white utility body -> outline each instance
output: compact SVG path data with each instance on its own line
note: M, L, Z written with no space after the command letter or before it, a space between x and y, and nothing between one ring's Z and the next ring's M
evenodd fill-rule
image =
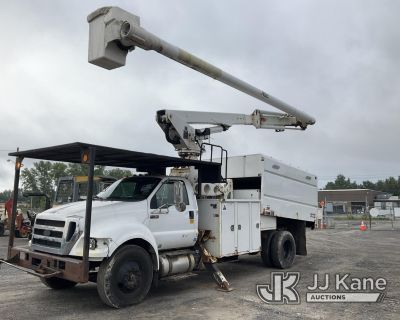
M260 252L261 248L260 223L260 201L256 200L238 199L219 200L217 199L202 199L198 200L199 208L199 229L204 230L210 230L210 234L209 238L204 244L205 247L212 256L218 258L229 257L256 252Z
M317 177L300 169L288 165L271 157L260 154L240 156L228 158L228 177L238 182L234 188L233 197L239 199L259 199L261 202L261 211L264 216L278 217L301 220L311 222L315 221L318 198L317 199L318 192Z
M292 167L265 155L256 154L244 156L229 157L227 163L227 177L233 181L232 199L199 199L199 229L211 230L211 236L205 244L206 249L214 256L218 258L260 251L261 230L277 230L277 218L284 218L314 223L317 209L317 177L302 170Z

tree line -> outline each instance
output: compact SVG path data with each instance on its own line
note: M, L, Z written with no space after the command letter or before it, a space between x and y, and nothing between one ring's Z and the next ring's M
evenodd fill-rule
M49 161L40 161L34 163L32 168L24 168L21 173L22 187L20 194L22 198L22 191L39 191L48 195L53 199L57 183L59 178L67 176L83 176L87 175L87 165L68 163L70 164L60 163L53 163ZM346 189L370 189L389 193L400 197L400 178L389 177L383 180L379 180L375 183L368 180L358 183L347 178L343 174L339 174L334 181L328 182L324 188L325 190ZM123 177L132 175L132 171L118 168L107 169L103 166L96 166L93 174L100 176L111 176L119 179ZM0 193L0 202L4 202L10 198L12 194L12 190L5 190Z
M48 161L33 162L33 167L21 169L21 181L22 189L20 190L19 197L22 197L22 193L28 191L37 191L42 192L50 197L50 199L54 199L55 191L59 178L69 176L86 176L88 171L88 166L83 164L68 163L68 164L59 162L55 163ZM110 176L119 179L123 177L132 175L132 171L118 168L107 169L103 166L95 166L94 175L99 176ZM12 197L12 190L5 190L0 193L0 201L3 202Z
M392 177L389 177L383 180L379 180L376 182L372 182L368 180L363 182L359 184L355 181L351 181L350 178L346 178L343 174L339 174L333 182L328 182L325 187L324 190L347 189L370 189L389 193L393 195L400 196L400 177L396 178Z

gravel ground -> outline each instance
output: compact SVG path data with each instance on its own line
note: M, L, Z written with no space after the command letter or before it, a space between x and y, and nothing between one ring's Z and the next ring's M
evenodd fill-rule
M54 291L42 285L37 278L3 265L0 271L0 319L7 319L108 319L205 319L264 319L273 318L285 319L400 319L400 231L387 229L366 231L334 229L308 232L308 257L297 257L291 271L300 271L301 277L297 288L302 302L297 305L272 305L262 302L256 294L256 284L270 284L270 272L275 270L263 267L259 255L241 257L240 261L220 264L220 268L235 289L228 293L217 291L213 282L206 272L193 273L187 276L179 276L161 281L159 287L152 290L146 300L140 304L129 308L117 310L105 306L98 297L95 284L79 285L75 288L63 291ZM337 273L350 273L352 277L384 277L387 281L386 298L380 303L305 303L306 287L312 285L313 273L329 273L332 277ZM8 238L3 236L0 240L0 256L5 256ZM18 244L22 245L26 241L18 239Z

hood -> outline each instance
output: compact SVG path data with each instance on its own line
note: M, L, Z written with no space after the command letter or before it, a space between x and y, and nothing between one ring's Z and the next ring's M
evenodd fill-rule
M92 205L92 226L96 220L97 221L102 220L115 219L120 216L126 217L131 216L135 218L135 220L142 221L147 218L147 202L146 200L134 202L122 201L93 200ZM37 215L37 219L63 220L70 218L76 218L81 219L85 217L86 201L79 201L49 209Z

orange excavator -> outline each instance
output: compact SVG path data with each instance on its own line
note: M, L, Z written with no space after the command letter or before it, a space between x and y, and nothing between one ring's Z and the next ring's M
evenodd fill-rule
M17 214L15 224L15 237L27 238L31 232L32 228L31 226L32 224L30 219L28 215L22 213L20 209L17 209ZM11 198L5 202L5 206L4 213L1 214L0 219L0 236L4 236L5 230L10 230L10 223L12 214L13 204L13 199Z
M54 205L60 205L72 202L86 200L87 176L69 176L60 178L57 185ZM25 213L22 213L21 210L17 209L15 232L15 237L27 238L31 234L35 219L36 214L33 210L29 210ZM5 202L5 208L4 212L0 212L0 237L3 236L6 230L10 230L10 224L12 213L13 199L11 198ZM99 176L94 176L94 185L95 193L102 191L118 179L113 177ZM37 191L30 191L22 193L24 197L45 197L45 205L44 210L51 208L52 204L49 196L44 193Z

